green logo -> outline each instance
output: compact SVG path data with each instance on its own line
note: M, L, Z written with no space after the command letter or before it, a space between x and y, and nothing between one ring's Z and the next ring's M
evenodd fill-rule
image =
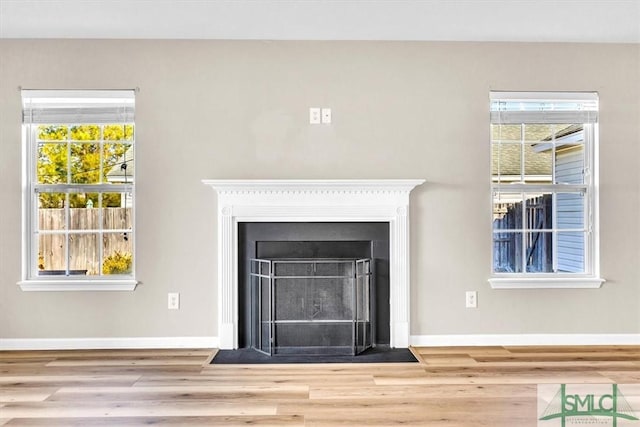
M617 427L619 419L634 421L639 421L631 406L616 384L609 385L611 388L599 393L588 392L590 387L594 389L595 385L582 384L572 386L572 392L567 392L567 384L561 384L559 389L540 416L539 421L545 421L559 419L562 427L565 427L568 419L572 424L594 424L594 420L611 421L613 427Z

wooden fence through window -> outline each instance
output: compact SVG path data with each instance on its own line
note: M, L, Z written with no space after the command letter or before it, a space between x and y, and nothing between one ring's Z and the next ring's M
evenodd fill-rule
M526 257L526 272L552 272L552 236L550 232L538 231L552 229L552 196L547 194L537 197L526 199L526 228L522 224L522 202L507 204L498 207L505 211L494 218L494 251L493 258L495 272L522 272L522 257ZM523 236L526 240L524 245L527 252L523 253L522 242ZM524 228L526 232L521 232Z
M128 233L114 230L126 230L131 229L131 208L70 208L69 213L69 223L67 228L65 213L65 209L39 209L39 227L40 233L38 237L38 264L39 270L52 271L66 270L66 236L62 234L48 234L47 231L62 230L69 230L69 270L86 271L86 274L100 274L100 244L102 245L103 259L117 252L132 254L132 236ZM101 244L99 240L99 233L95 232L85 233L86 230L100 230L100 211L102 211L102 226L103 234Z

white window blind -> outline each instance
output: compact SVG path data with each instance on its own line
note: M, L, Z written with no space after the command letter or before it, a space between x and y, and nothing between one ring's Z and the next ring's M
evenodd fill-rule
M491 92L490 98L491 102L491 123L513 124L522 123L528 124L533 123L546 123L550 124L567 123L596 123L598 118L598 97L597 93L588 92L584 93L566 93L544 92L537 93L505 92Z
M134 122L135 104L135 90L71 91L47 90L22 90L23 106L23 124L50 124L101 123L129 123Z

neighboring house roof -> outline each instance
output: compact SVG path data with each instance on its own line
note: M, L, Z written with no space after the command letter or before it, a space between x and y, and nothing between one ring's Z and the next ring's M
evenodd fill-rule
M502 176L520 176L521 172L521 144L502 144L498 147L494 147L492 155L492 173L495 177L499 174ZM536 152L532 145L525 145L524 149L525 165L525 174L536 176L551 176L552 172L551 151L540 152Z
M117 162L107 174L107 181L113 183L128 183L133 182L135 174L135 170L133 158L133 147L130 147L118 160ZM126 168L122 166L126 164Z
M561 125L538 124L526 124L525 142L530 141L530 144L524 144L525 176L549 177L551 180L552 170L552 151L541 146L539 142L552 140L553 136L558 139L582 130L582 124ZM519 177L521 173L521 125L493 125L492 130L492 141L496 142L501 141L503 142L492 146L492 175L497 178L498 174L503 177L515 176Z

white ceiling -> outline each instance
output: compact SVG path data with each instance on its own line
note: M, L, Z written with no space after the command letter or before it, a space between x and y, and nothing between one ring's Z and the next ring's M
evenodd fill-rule
M338 40L526 41L547 42L607 42L640 43L640 0L0 0L0 38L205 39Z

